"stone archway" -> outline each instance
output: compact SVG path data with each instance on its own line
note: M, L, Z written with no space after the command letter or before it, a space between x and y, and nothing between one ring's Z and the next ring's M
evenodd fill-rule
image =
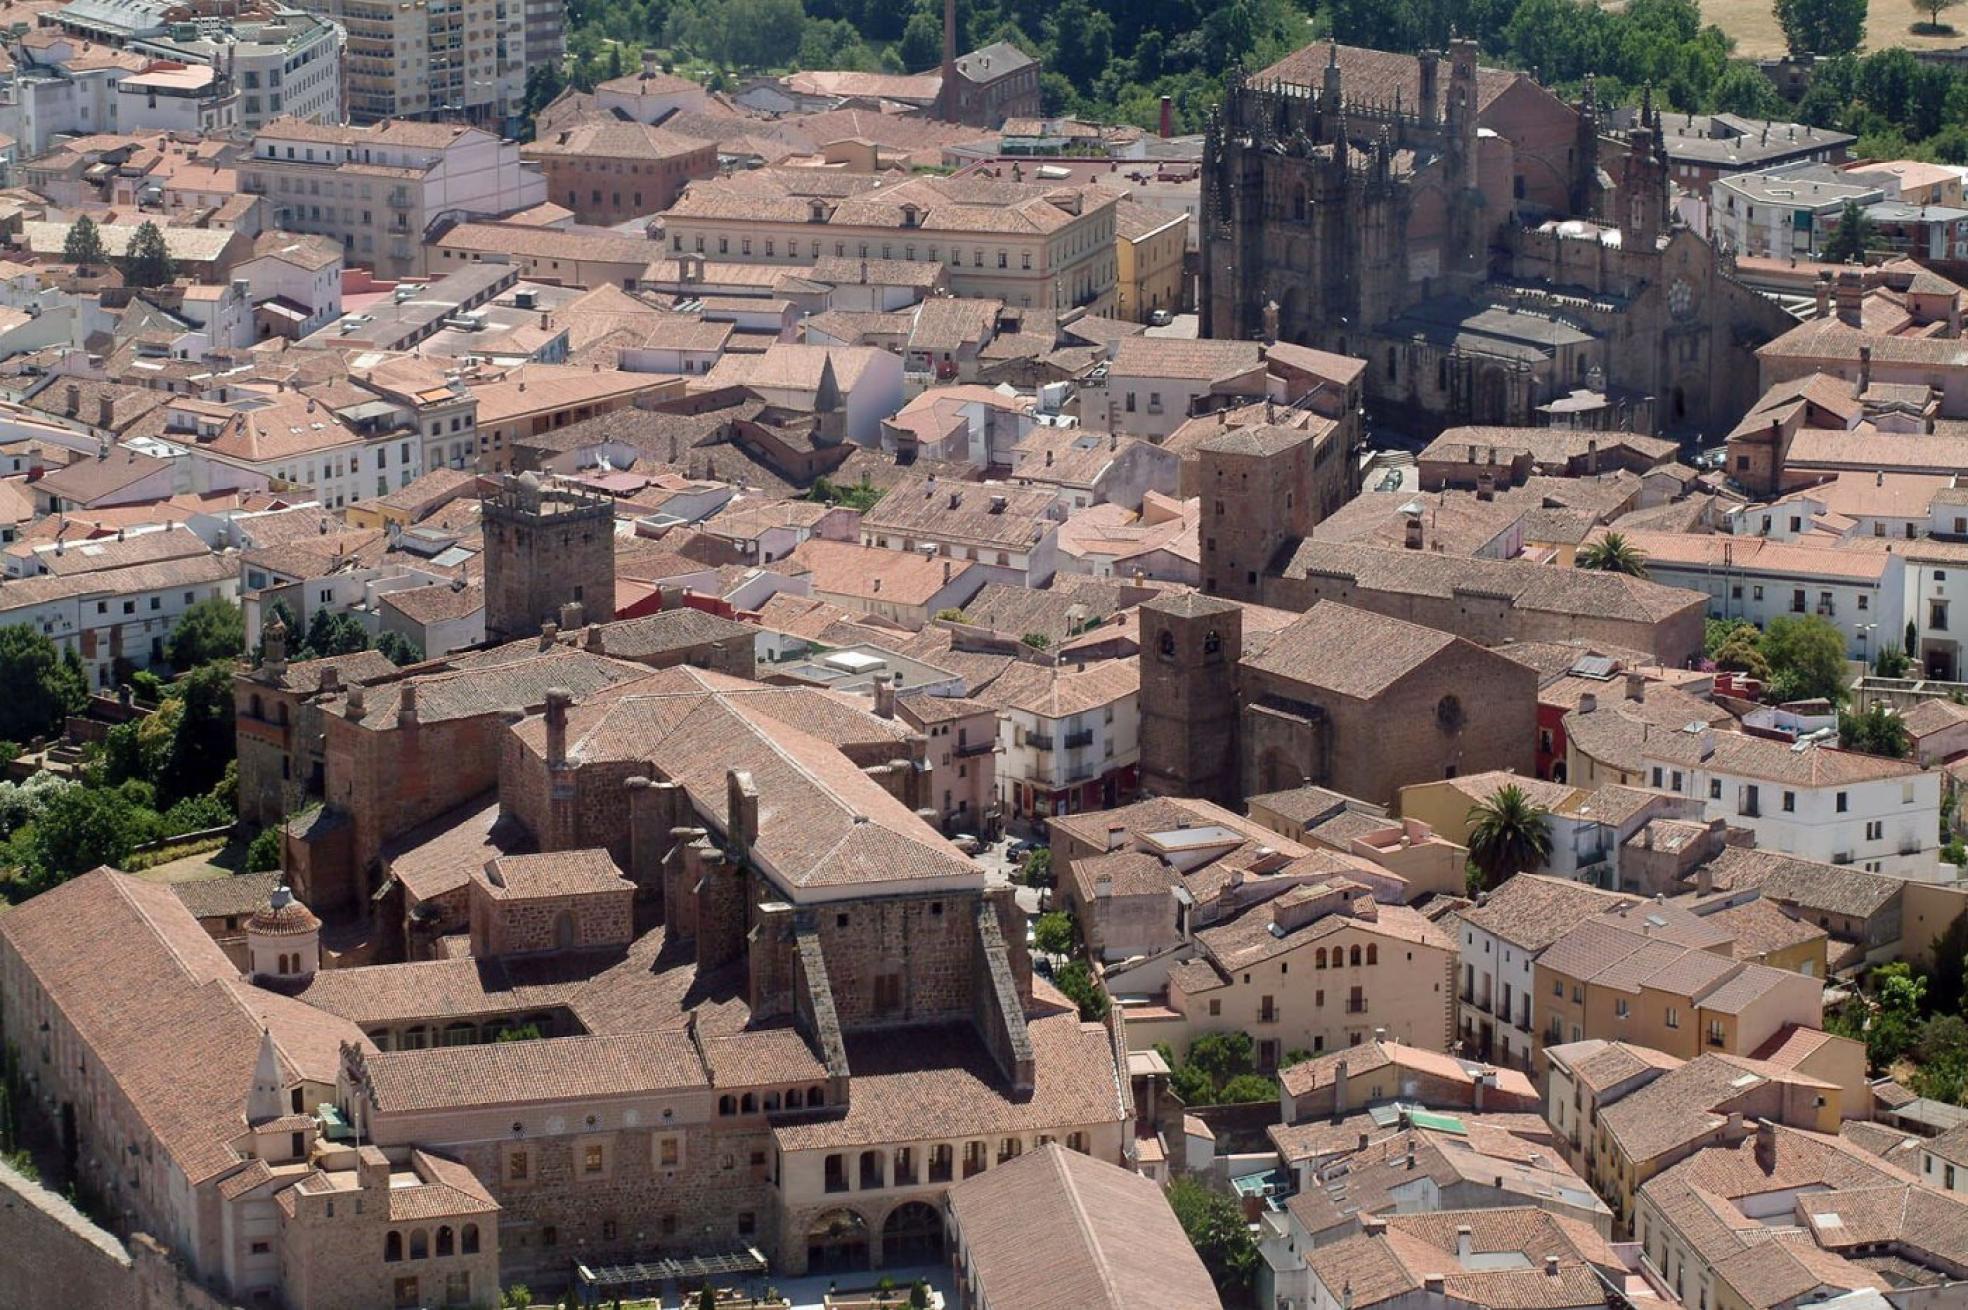
M909 1201L897 1206L886 1218L882 1232L882 1261L885 1266L895 1266L939 1263L943 1256L943 1227L940 1215L934 1207L922 1201Z
M853 1209L841 1208L823 1213L814 1220L807 1233L807 1272L812 1273L832 1273L864 1271L870 1267L869 1235L867 1221Z

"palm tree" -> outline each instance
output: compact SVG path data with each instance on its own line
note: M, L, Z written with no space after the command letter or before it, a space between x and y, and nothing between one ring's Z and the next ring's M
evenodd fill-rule
M1646 554L1626 539L1622 533L1609 531L1601 538L1584 546L1576 555L1576 565L1581 568L1625 574L1637 578L1646 578Z
M1466 817L1471 826L1468 843L1470 862L1478 876L1477 890L1485 890L1511 875L1541 866L1551 853L1552 839L1546 820L1550 810L1530 800L1522 788L1509 783L1470 808Z

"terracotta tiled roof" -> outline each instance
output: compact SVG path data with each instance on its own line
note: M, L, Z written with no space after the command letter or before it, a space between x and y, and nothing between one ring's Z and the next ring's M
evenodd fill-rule
M708 1086L708 1078L692 1040L676 1033L643 1033L515 1041L376 1054L367 1058L364 1071L376 1109L387 1114L492 1106L507 1107L548 1100L595 1099L658 1090L684 1090Z
M1295 85L1322 87L1328 62L1336 62L1342 78L1342 94L1350 101L1393 105L1398 97L1403 108L1414 113L1420 108L1420 61L1417 56L1344 45L1316 42L1299 49L1251 77L1256 84L1279 80ZM1520 73L1478 66L1476 79L1478 110L1484 110L1505 91L1526 77ZM1438 62L1438 85L1447 91L1451 63L1445 55Z
M992 1305L1016 1306L1023 1310L1216 1310L1221 1304L1207 1272L1153 1179L1052 1143L953 1187L947 1203L962 1237L976 1291Z
M774 1136L782 1151L828 1150L915 1139L927 1123L949 1138L990 1137L1035 1131L1063 1134L1063 1130L1122 1123L1128 1116L1110 1042L1101 1026L1081 1023L1075 1011L1057 1010L1032 1016L1027 1027L1035 1059L1036 1082L1030 1095L1016 1095L968 1025L914 1027L855 1034L846 1039L853 1091L845 1115L774 1126Z
M1577 925L1615 906L1628 903L1633 899L1563 878L1519 873L1488 894L1487 901L1461 912L1461 919L1528 952L1539 952Z

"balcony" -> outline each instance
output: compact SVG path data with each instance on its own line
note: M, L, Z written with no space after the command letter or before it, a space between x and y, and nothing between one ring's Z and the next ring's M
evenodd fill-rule
M1035 751L1048 752L1055 748L1055 738L1049 734L1026 733L1024 740L1024 744Z
M955 751L955 755L960 758L968 758L996 752L997 744L994 739L987 738L976 742L967 742L959 744Z
M1349 998L1346 1003L1345 1012L1349 1014L1364 1014L1368 1012L1368 1005L1365 998Z
M1066 733L1064 740L1065 749L1073 749L1086 747L1092 743L1094 736L1093 730L1089 728Z

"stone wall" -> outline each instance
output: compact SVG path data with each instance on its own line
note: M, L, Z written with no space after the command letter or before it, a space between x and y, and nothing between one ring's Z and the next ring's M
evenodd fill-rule
M140 1310L227 1310L229 1304L189 1281L161 1245L145 1234L136 1234L128 1248L62 1198L0 1162L0 1305L62 1305Z

